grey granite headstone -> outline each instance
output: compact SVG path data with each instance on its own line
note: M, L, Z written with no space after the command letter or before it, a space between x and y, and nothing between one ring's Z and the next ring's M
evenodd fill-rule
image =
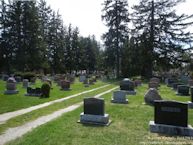
M83 111L80 115L80 123L86 124L103 125L109 125L110 121L109 119L109 115L107 114L105 114L104 109L104 101L103 99L91 98L85 98L84 101L84 113Z
M189 125L188 124L188 107L186 103L184 103L173 101L155 101L154 120L155 121L150 121L149 125L150 129L151 132L156 133L164 134L169 135L189 136L193 136L193 128Z
M80 75L79 77L79 81L81 82L85 82L84 81L86 78L86 76L84 75Z
M111 101L113 103L127 104L128 104L128 99L126 99L126 93L123 91L116 91L114 92L113 93L113 97Z
M144 98L144 100L146 104L153 106L154 105L154 101L158 100L162 100L162 99L157 89L153 88L151 88L145 93Z
M23 82L23 88L25 88L29 87L29 83L28 79L24 79Z
M6 92L5 90L4 94L17 94L19 92L16 88L16 81L13 77L9 77L11 78L8 78L6 85Z

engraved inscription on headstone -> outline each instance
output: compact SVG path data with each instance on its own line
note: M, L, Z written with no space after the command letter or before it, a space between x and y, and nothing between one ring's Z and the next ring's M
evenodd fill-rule
M187 127L188 117L188 111L187 104L179 102L171 101L156 101L154 102L155 108L155 123L158 124L172 125L175 126Z

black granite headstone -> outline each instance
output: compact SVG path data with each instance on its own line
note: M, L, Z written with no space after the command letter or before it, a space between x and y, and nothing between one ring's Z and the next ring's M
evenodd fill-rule
M134 91L134 89L135 85L133 81L132 81L127 78L123 79L120 83L120 89L123 90L130 91Z
M168 82L167 86L170 87L172 87L174 83L178 82L177 79L173 78L168 78Z
M41 92L41 88L36 88L34 89L30 87L27 87L27 94L32 95L39 95L43 92Z
M36 88L35 90L35 94L41 95L39 94L43 93L41 92L41 88Z
M171 125L176 126L187 127L188 121L188 105L185 103L178 102L174 101L159 101L157 100L154 102L155 106L155 110L154 119L156 124L160 124Z
M104 101L103 99L91 98L85 98L84 101L84 114L99 115L104 115Z
M177 90L178 85L185 85L182 83L173 83L173 89L176 90Z
M31 87L27 87L27 94L32 94L33 92L32 93L32 88Z
M190 88L191 92L191 102L193 102L193 87Z
M180 95L189 96L189 86L185 85L178 85L177 89L178 87L178 94Z

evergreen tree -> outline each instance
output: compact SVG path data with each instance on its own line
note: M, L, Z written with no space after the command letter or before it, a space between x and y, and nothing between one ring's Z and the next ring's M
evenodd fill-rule
M48 47L49 43L49 34L48 36L49 28L48 30L50 23L50 19L52 11L52 10L49 5L48 7L47 4L45 0L40 0L38 7L38 12L40 24L40 29L41 35L42 41L43 39L42 46L43 62L42 67L44 70L44 72L49 72L50 67L49 66L49 45Z
M104 38L107 51L106 56L107 54L107 60L109 65L107 66L114 66L115 63L116 73L117 77L119 78L120 65L121 51L122 51L121 48L126 39L128 35L128 20L129 22L128 15L128 5L127 0L105 0L103 4L104 6L103 10L101 11L103 12L102 17L102 21L103 19L106 23L106 26L109 28L108 31L103 37Z
M184 14L177 15L174 7L184 0L162 0L164 1L156 0L140 0L140 4L133 7L134 12L131 14L133 25L134 23L133 36L137 39L140 44L141 51L146 53L143 58L142 75L148 78L152 76L153 68L153 64L157 63L162 64L167 64L167 67L171 66L183 61L182 57L186 50L184 46L192 42L192 34L185 29L193 23L192 19L193 15L189 16Z

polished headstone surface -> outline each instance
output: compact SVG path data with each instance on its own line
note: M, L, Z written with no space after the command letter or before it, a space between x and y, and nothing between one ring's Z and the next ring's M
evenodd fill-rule
M27 87L27 94L24 95L27 96L41 96L42 92L41 93L41 88L34 88L34 89L30 87Z
M173 101L156 101L154 102L155 108L154 120L156 124L160 124L171 125L176 126L187 127L188 121L188 107L186 103L184 103Z
M134 82L127 78L123 79L120 83L120 89L123 90L130 91L134 91L135 84L134 83Z
M177 94L180 95L185 96L189 96L189 86L185 85L178 85L177 88Z
M84 114L97 115L104 115L105 110L104 109L104 99L92 98L85 98L84 101Z

